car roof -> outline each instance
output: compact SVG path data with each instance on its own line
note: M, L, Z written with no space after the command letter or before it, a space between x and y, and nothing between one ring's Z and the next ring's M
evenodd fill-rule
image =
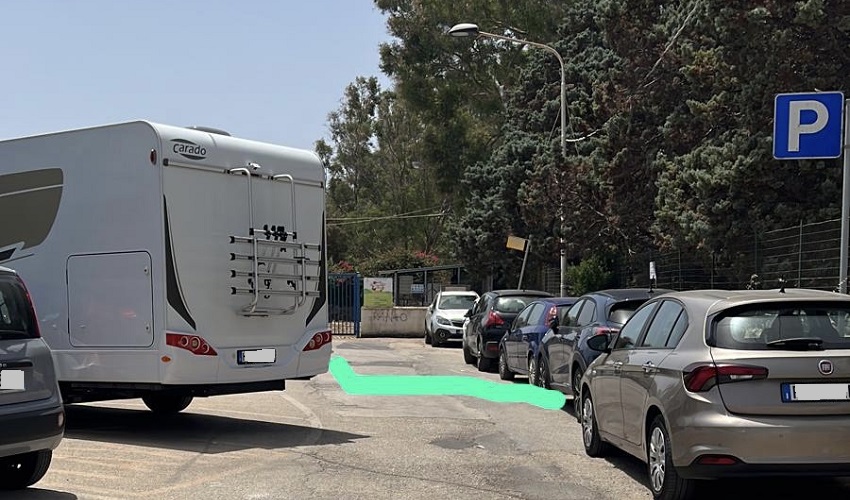
M553 303L556 305L571 305L578 301L578 297L558 297L554 298L548 298L542 299Z
M619 289L609 289L592 292L585 295L585 297L596 296L600 296L612 299L618 301L624 300L639 299L653 298L657 296L674 292L674 290L659 288L623 288Z
M504 296L525 296L548 297L553 297L553 295L547 292L536 290L505 289L503 290L495 290L488 293L490 293L497 297Z
M478 296L477 292L473 291L440 291L439 294L443 296Z
M712 315L723 310L738 306L752 304L765 304L795 301L812 301L816 302L829 301L850 305L850 296L834 292L811 289L786 288L788 289L758 290L720 290L714 289L673 292L665 297L676 298L705 309L706 314Z

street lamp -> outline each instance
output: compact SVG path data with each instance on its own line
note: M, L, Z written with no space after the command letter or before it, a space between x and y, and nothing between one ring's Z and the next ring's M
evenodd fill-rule
M561 153L566 159L566 91L565 68L563 59L557 50L550 46L534 42L481 31L477 25L472 23L460 23L452 27L448 32L450 36L461 38L470 38L487 37L530 46L542 49L554 55L560 64L561 82L560 92L561 116ZM563 235L560 239L560 296L566 296L566 273L567 263ZM563 233L563 215L560 215L561 223Z

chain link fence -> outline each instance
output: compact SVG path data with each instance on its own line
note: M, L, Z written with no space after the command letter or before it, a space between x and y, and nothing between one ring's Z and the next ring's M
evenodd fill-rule
M654 261L657 277L656 286L678 290L702 289L706 288L741 289L751 286L751 280L762 288L777 288L784 279L786 286L827 290L835 290L839 287L840 265L840 219L806 224L801 222L798 226L770 231L740 241L732 242L726 247L714 252L688 249L665 252L648 252L627 257L616 271L617 280L623 286L646 286L649 282L649 264Z
M795 226L766 232L729 243L726 247L714 252L691 248L664 252L652 251L619 256L619 263L614 266L612 285L626 288L649 286L650 262L654 263L657 279L653 286L677 290L714 289L743 289L754 285L766 289L779 287L784 280L785 286L837 291L840 283L840 244L841 223L840 218L816 223L801 223ZM559 295L560 270L554 264L540 270L535 277L540 289Z

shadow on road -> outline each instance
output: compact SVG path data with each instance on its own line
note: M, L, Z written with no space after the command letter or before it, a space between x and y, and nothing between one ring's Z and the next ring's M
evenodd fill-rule
M13 498L16 500L75 500L79 499L76 495L69 493L32 487L24 490L9 492L4 492L10 495L9 499Z
M177 415L161 416L147 410L139 410L70 405L66 409L66 438L178 450L208 454L214 454L249 449L277 449L301 446L315 446L351 443L369 436L311 427L214 415L191 413L191 409Z
M714 500L719 497L729 500L749 500L754 497L752 492L758 492L758 497L774 500L797 500L811 497L815 491L816 497L826 499L850 498L850 480L846 479L800 477L795 478L728 479L711 481L702 481L697 484L694 500ZM612 449L605 460L649 489L647 466L641 461L617 449Z
M458 350L462 348L462 343L459 341L448 341L450 342L440 344L437 346L428 346L435 349L458 349Z
M569 396L566 399L565 403L561 410L567 414L578 423L580 423L576 414L575 409L574 399Z
M758 492L757 497L762 498L768 498L772 500L797 500L805 498L837 499L842 498L850 498L850 481L831 478L766 478L764 479L741 479L717 481L709 481L699 484L694 500L705 500L716 499L720 494L726 500L750 499L754 498L753 492Z

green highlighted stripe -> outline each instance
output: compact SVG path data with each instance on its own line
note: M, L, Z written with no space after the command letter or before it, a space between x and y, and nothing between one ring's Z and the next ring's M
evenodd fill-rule
M345 359L335 355L330 361L329 370L346 394L357 395L404 396L415 395L462 396L468 396L500 403L525 403L545 409L560 410L565 406L566 398L562 393L531 385L493 382L473 377L459 376L364 375L357 375Z

